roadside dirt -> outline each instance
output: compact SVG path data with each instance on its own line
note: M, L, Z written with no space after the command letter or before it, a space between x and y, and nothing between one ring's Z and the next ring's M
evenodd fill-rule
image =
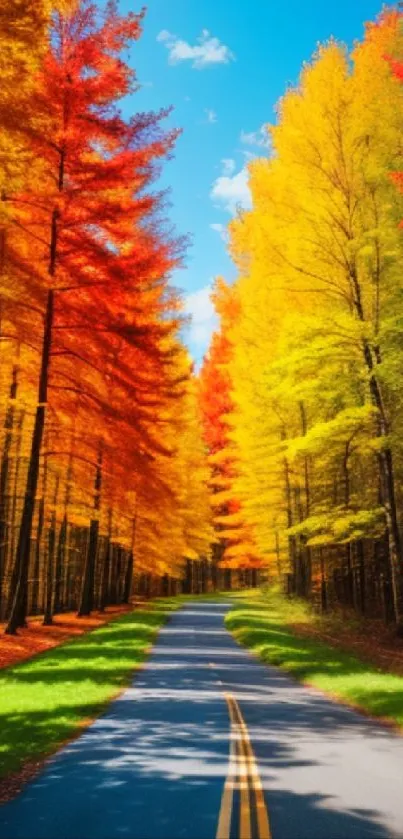
M75 612L71 612L55 615L53 626L42 626L42 616L29 618L27 628L18 630L17 636L4 635L5 624L0 624L0 669L16 664L63 643L71 638L85 633L107 623L125 613L133 610L135 604L130 605L112 606L107 608L104 612L94 611L90 617L78 618Z
M399 675L403 675L403 641L395 635L391 627L386 627L382 621L370 620L357 621L348 617L337 616L339 617L319 620L313 624L299 623L289 623L290 628L299 636L309 637L329 644L344 651L353 653L363 660L385 671Z

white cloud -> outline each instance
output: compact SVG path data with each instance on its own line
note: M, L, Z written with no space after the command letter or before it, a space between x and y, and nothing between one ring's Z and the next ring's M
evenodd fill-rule
M222 174L228 176L232 175L236 169L236 165L234 160L229 158L225 158L221 160L222 166Z
M210 226L211 229L219 234L221 239L225 242L227 242L228 238L227 230L226 225L219 223L211 223Z
M271 138L269 134L265 125L263 125L257 131L251 132L242 131L240 137L240 142L246 145L261 147L264 148L270 148L271 144Z
M157 36L157 41L162 42L164 42L168 40L172 37L169 31L167 30L162 30Z
M219 64L227 64L235 58L229 47L221 43L219 39L212 36L208 30L204 29L193 46L186 41L179 38L166 30L162 30L157 37L157 41L164 43L169 53L168 59L170 64L176 64L185 61L191 61L193 69L203 69L207 67Z
M223 174L216 179L212 186L210 196L215 203L225 209L232 214L236 213L237 208L249 209L251 206L251 196L248 184L249 175L246 166L242 168L239 172L234 172L232 168L232 174L225 173L225 167L224 165Z
M218 319L210 296L212 291L212 286L210 283L205 286L187 295L184 300L184 309L186 314L191 316L190 333L189 338L191 343L195 349L204 351L207 347L209 343L213 332L218 326Z
M217 122L217 115L215 111L211 109L205 109L206 116L207 118L207 122L212 124Z

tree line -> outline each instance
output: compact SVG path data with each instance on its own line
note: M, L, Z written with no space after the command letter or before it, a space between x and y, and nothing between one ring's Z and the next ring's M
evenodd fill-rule
M181 298L169 279L182 260L187 242L176 235L166 217L166 197L156 186L160 169L173 153L178 131L163 127L170 110L144 113L135 111L136 76L127 56L141 34L143 14L120 14L114 1L100 7L90 0L5 0L0 9L0 305L1 450L0 455L0 619L6 620L6 632L14 634L30 614L41 613L48 625L57 611L76 608L81 616L111 603L128 602L135 578L139 593L175 591L187 560L194 561L209 554L212 532L205 456L195 378L182 338Z
M403 207L401 163L403 112L403 51L401 11L391 7L366 26L365 37L350 50L333 40L319 47L311 62L304 65L297 85L288 89L279 103L275 125L267 126L268 153L248 164L252 210L240 211L229 226L229 247L239 275L234 285L217 280L213 299L221 322L201 371L199 391L210 464L210 478L218 554L227 567L268 567L269 578L281 581L287 591L313 600L323 611L340 605L394 622L399 633L403 634L403 379Z

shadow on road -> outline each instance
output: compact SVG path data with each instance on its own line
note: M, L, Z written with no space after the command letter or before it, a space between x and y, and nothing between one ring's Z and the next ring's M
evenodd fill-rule
M81 736L50 761L43 772L19 797L0 809L0 837L11 839L115 839L214 839L222 792L228 768L229 722L224 691L237 695L255 750L273 829L273 839L381 839L395 835L395 825L403 826L403 805L396 810L393 783L390 800L382 787L382 771L373 770L373 764L392 754L387 770L401 776L403 768L403 744L385 729L314 692L305 689L276 669L264 667L240 648L222 626L226 604L191 604L173 616L168 626L161 631L151 659L129 689ZM53 669L48 663L34 673L15 674L28 691L32 679L76 680L78 703L81 680L86 677L86 662L94 654L94 643L90 638L80 646L80 664L74 671ZM46 712L32 719L16 714L4 724L19 729L24 737L36 726L46 725ZM60 703L60 715L68 719L71 709ZM124 645L126 631L122 631L117 643Z

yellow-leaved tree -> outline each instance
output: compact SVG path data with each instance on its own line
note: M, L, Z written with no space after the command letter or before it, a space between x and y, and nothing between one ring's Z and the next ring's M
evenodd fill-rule
M230 226L231 251L239 272L237 287L241 307L230 336L234 351L227 367L233 404L229 422L238 470L234 487L263 557L280 573L288 572L289 586L301 594L308 594L312 586L321 593L322 606L326 608L329 584L365 611L368 592L381 603L385 593L379 592L387 576L391 582L393 609L399 631L403 630L403 560L399 526L403 501L399 488L402 473L400 371L402 362L400 305L402 290L403 239L399 227L403 207L391 175L398 166L402 137L403 90L388 59L402 56L401 15L394 11L383 14L349 56L345 47L332 41L319 48L312 61L303 68L298 86L289 90L279 104L277 122L270 130L272 147L270 155L249 164L252 210L240 214Z

